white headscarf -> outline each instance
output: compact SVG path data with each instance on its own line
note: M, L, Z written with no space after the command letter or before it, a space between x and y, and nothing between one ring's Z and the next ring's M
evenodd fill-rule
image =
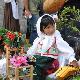
M39 18L36 25L37 31L39 37L42 38L44 37L44 35L40 30L40 26L41 20L43 16L47 15L53 18L54 21L54 17L48 14L45 14ZM55 24L55 30L56 28L56 22Z
M41 20L43 16L48 15L53 18L51 15L48 14L45 14L38 19L37 24L36 23L37 33L38 33L38 37L34 40L33 45L32 47L27 51L27 53L32 55L36 53L37 50L37 47L39 42L44 45L42 45L42 47L40 53L45 53L47 49L49 49L49 47L51 47L52 44L55 40L54 40L54 35L55 33L52 36L48 36L46 35L40 31L40 23L41 23ZM56 27L56 24L55 24L55 27ZM56 31L55 31L56 32Z
M19 19L18 6L18 4L14 1L16 0L12 0L11 2L12 8L13 16L15 19Z
M41 20L43 17L43 16L47 15L53 18L54 21L54 17L48 14L45 14L39 18L36 25L38 36L39 36L39 41L44 44L42 46L42 51L44 54L45 50L48 50L50 46L51 48L52 44L55 42L54 38L55 40L54 36L55 38L56 30L56 22L55 25L55 33L53 35L49 36L48 36L40 31L40 26ZM34 44L38 41L38 40L36 41L35 39Z

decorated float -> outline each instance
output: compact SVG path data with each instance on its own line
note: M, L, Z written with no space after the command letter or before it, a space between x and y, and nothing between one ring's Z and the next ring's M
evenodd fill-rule
M0 28L0 49L1 47L0 51L1 49L0 56L1 54L0 59L1 57L0 61L2 62L0 62L1 64L4 60L4 64L2 64L4 65L0 64L0 68L4 68L0 70L1 71L0 73L4 71L4 73L0 74L1 77L5 77L7 79L5 80L11 79L18 80L24 78L22 77L27 77L31 79L29 80L33 80L33 66L28 64L27 59L27 57L25 57L25 53L23 45L27 43L25 43L25 39L23 34L17 32L13 32L6 30L8 29ZM63 79L68 80L66 79L70 80L68 79L73 78L73 80L77 79L78 80L80 79L80 68L76 68L71 66L65 66L61 68L60 68L55 72L56 78L58 80L65 80ZM44 0L43 7L43 8L46 13L50 13L51 14L56 12L60 10L64 4L65 2L65 0ZM51 80L53 80L49 77L46 79ZM27 49L28 46L26 45L27 51L28 47ZM6 66L5 68L2 66ZM53 77L55 76L53 75L52 75ZM5 50L5 55L4 53ZM6 64L7 62L7 66ZM2 80L2 78L0 79ZM33 62L33 59L32 60Z

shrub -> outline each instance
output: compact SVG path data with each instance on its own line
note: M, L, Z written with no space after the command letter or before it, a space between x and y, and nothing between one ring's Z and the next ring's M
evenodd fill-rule
M57 26L57 27L60 31L62 35L62 36L66 41L67 36L78 36L79 38L80 32L80 10L75 8L75 6L71 7L63 7L65 8L61 11L59 11L59 20Z

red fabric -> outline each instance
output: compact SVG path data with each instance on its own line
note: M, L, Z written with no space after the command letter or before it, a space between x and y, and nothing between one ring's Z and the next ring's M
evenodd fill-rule
M57 52L56 54L46 53L42 54L45 55L49 56L48 55L54 56L58 56Z
M52 63L52 67L48 69L47 70L47 75L48 75L55 72L59 67L59 63L58 60L54 60Z

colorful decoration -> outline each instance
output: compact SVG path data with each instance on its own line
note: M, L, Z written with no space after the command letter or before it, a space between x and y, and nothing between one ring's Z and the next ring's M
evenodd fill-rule
M45 80L79 80L80 78L80 67L66 66L62 67L60 67L53 75L53 73L46 77L48 78Z
M11 47L19 47L25 43L26 42L26 38L23 36L24 35L19 32L13 32L1 27L0 30L0 49L4 49L4 45L7 45Z
M43 4L43 10L48 13L55 13L56 12L64 5L65 1L66 0L45 0Z
M27 61L28 63L27 58L26 56L16 56L18 55L14 56L10 59L11 64L16 67L23 66L24 66L28 65Z
M6 33L6 37L10 39L11 41L14 40L16 35L12 33L9 31Z
M74 76L75 73L80 72L80 68L77 67L65 66L61 68L60 68L55 72L56 74L57 79L59 80L63 80L68 78L69 77ZM77 74L76 73L76 75L77 75ZM73 80L73 79L72 78L72 80Z

